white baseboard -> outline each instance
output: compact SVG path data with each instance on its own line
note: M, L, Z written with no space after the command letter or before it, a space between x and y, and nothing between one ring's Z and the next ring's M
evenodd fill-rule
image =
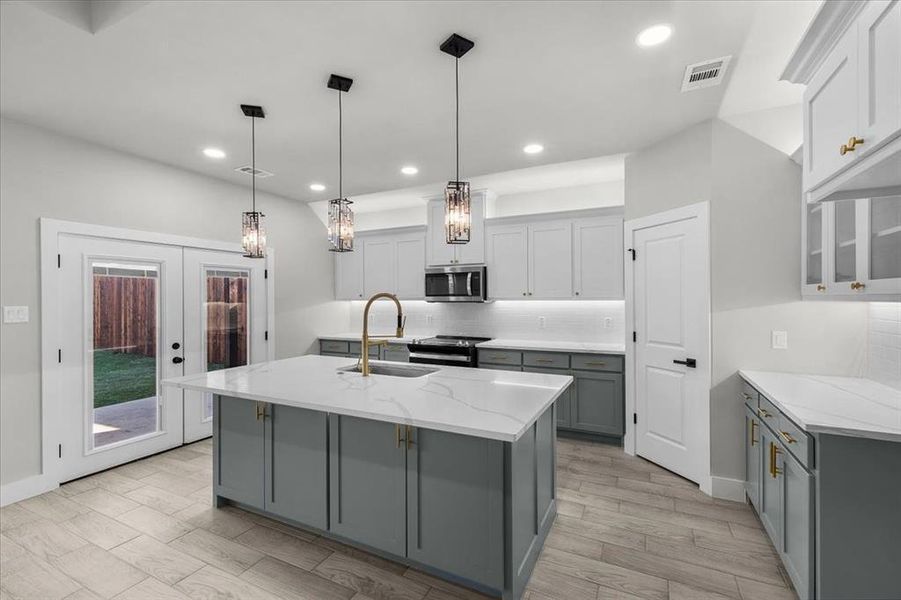
M58 483L45 475L43 474L29 477L0 486L0 507L33 497L52 490L58 487Z
M715 476L711 476L711 490L710 495L716 498L741 502L745 502L745 496L744 481L742 480L728 478Z

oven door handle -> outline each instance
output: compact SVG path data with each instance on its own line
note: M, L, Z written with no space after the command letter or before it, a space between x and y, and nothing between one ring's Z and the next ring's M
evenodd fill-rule
M450 361L467 363L470 362L470 358L466 356L442 354L435 353L411 352L409 356L412 359L433 360Z

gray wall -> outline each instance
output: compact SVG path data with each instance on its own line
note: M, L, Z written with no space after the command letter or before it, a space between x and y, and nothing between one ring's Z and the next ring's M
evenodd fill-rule
M0 305L29 305L32 319L26 324L3 324L0 339L0 483L5 484L40 473L40 374L39 217L46 217L234 242L240 239L240 214L249 205L248 189L65 137L6 119L0 121ZM299 202L259 193L258 203L267 216L268 242L276 248L275 291L276 356L284 357L302 354L312 349L322 323L347 323L347 305L333 301L333 259L326 250L324 227L309 208Z
M710 202L712 380L711 399L711 469L714 476L743 479L743 425L737 369L753 369L863 376L866 356L867 308L866 303L800 302L800 240L801 168L782 153L717 119L699 124L626 158L625 215L630 219L706 200ZM770 336L773 329L788 331L788 350L770 349Z

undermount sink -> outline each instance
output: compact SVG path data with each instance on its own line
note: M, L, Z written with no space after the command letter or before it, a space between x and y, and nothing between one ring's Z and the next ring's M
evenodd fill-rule
M411 366L392 364L376 364L370 363L369 367L371 375L381 375L397 377L410 378L421 377L438 371L440 369L436 368L417 366ZM361 365L356 364L350 366L337 369L338 372L344 372L361 373Z

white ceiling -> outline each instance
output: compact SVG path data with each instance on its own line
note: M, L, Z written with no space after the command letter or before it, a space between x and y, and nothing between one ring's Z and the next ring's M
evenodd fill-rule
M453 176L453 59L437 50L438 44L454 30L476 41L475 49L461 60L463 178L633 151L718 114L727 85L683 94L679 91L684 65L733 53L736 77L742 72L742 58L761 3L775 7L768 18L779 20L779 3L699 1L661 2L149 2L138 10L120 11L101 28L75 23L76 19L22 2L0 2L0 111L4 115L145 157L243 184L250 182L232 169L249 161L249 121L239 112L238 103L259 103L267 109L267 118L257 125L257 166L277 175L258 181L260 189L306 201L327 199L337 193L337 99L324 85L331 71L356 79L345 99L345 194L353 196L443 181ZM673 39L658 48L640 49L633 41L639 30L660 21L674 25ZM211 161L199 152L208 145L226 150L225 161ZM525 143L543 142L546 152L528 157L520 150ZM404 164L417 164L420 173L412 178L398 173ZM315 180L330 186L318 195L307 188ZM788 56L769 60L778 73ZM770 75L753 69L747 75L753 81ZM766 87L778 81L756 81L766 101Z

